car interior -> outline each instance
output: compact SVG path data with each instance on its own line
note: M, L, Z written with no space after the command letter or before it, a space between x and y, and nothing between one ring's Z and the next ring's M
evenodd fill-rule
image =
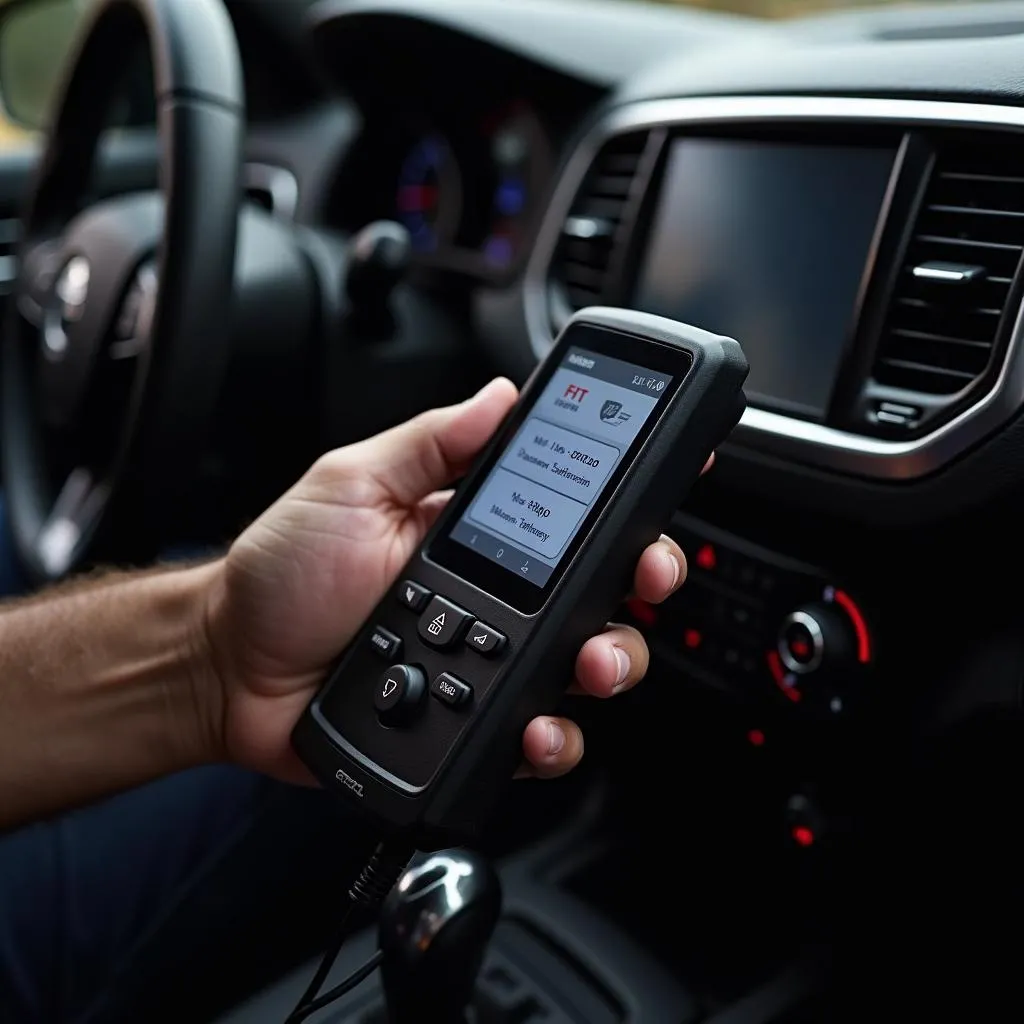
M170 552L218 551L320 454L466 396L498 373L522 384L570 316L589 305L638 308L737 338L750 362L745 415L669 528L689 557L688 583L662 607L627 599L619 617L644 631L653 653L646 682L609 704L565 698L587 736L586 758L566 779L516 784L476 849L432 855L427 881L453 870L473 879L481 917L353 989L311 1021L386 1024L393 999L415 1006L412 1019L507 1024L804 1024L815 1021L1021 1020L1024 602L1011 577L1024 563L1024 270L1024 2L874 5L780 19L629 0L223 0L116 0L87 32L46 31L61 77L47 105L37 107L25 34L32 19L89 19L68 0L18 0L0 7L0 94L11 119L35 127L0 148L3 496L20 567L34 587L103 565L146 565ZM312 933L301 958L269 955L259 978L175 1019L268 1024L285 1020L318 959L321 937ZM339 957L328 984L342 980L377 947L378 923L368 919ZM403 934L400 907L378 927Z

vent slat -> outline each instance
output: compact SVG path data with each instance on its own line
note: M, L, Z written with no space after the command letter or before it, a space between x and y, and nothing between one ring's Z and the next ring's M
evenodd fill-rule
M1024 246L1007 243L985 241L973 239L958 238L938 235L921 234L915 237L917 241L935 245L946 245L960 247L975 247L981 249L1019 253L1024 251Z
M1017 211L997 209L988 209L977 207L940 204L930 204L927 208L928 212L958 215L966 215L988 217L999 217L1024 220L1024 211Z
M1011 288L1024 254L1024 175L1015 173L1020 164L1019 145L981 141L941 149L911 236L902 273L894 290L871 376L879 384L925 395L952 396L963 392L988 374L1000 339ZM922 273L922 268L951 268L948 275Z
M977 182L1003 184L1017 184L1024 185L1024 176L992 174L973 172L941 171L938 176L940 180L964 182Z
M910 307L916 309L931 309L934 305L923 299L909 296L897 296L895 302L897 305ZM979 316L992 317L998 317L1002 315L1002 309L994 307L977 307L972 309L967 309L966 312Z
M892 328L892 334L905 338L923 341L930 341L943 344L968 346L987 350L991 348L991 342L974 340L924 331L919 331L906 328Z
M644 131L612 139L600 150L585 177L568 216L551 268L554 280L561 285L563 295L573 310L602 301L607 296L608 277L621 225L648 138L648 133Z
M896 368L913 372L933 375L938 377L958 379L962 381L968 381L973 378L973 374L963 371L933 366L925 363L887 357L882 360L883 364Z
M595 180L591 190L593 195L605 197L616 198L628 195L633 179L633 175L602 175Z

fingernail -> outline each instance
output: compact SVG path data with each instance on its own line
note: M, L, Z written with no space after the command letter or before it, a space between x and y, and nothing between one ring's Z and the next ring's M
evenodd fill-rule
M613 692L617 692L623 685L630 670L631 662L628 654L620 647L614 645L613 650L617 666L617 676L615 684L613 688Z
M671 564L672 578L671 589L674 590L679 583L681 572L681 567L679 562L672 552L664 545L662 545L663 557Z
M563 748L566 741L565 733L557 723L550 721L548 723L548 756L556 756Z

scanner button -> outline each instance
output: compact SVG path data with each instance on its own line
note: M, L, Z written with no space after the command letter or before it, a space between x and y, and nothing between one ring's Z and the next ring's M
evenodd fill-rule
M478 620L474 622L466 636L465 643L471 649L485 656L493 656L498 654L503 648L506 642L506 637L492 627Z
M422 610L431 596L431 592L420 584L410 580L403 580L397 590L397 595L401 604L413 611L418 612Z
M374 694L374 705L380 716L383 723L389 725L399 725L408 723L421 707L422 699L426 691L426 681L423 671L415 666L396 664L390 667L378 678Z
M460 638L467 624L474 617L469 613L441 597L435 596L419 620L418 631L424 642L438 648L448 648Z
M472 690L470 686L456 677L448 673L442 673L431 683L431 693L438 699L449 706L456 707L469 701L472 696Z
M381 626L376 626L370 636L370 645L378 655L392 662L398 661L401 657L402 639Z

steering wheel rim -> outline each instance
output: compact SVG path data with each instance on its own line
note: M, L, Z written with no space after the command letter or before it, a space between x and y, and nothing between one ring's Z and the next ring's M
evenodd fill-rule
M198 462L227 364L244 133L244 95L238 47L231 22L220 0L102 0L81 29L24 218L18 277L0 345L3 400L0 421L4 482L15 547L22 563L37 582L60 578L84 563L97 539L109 533L119 502L151 515L167 509ZM79 209L127 52L144 38L152 58L160 146L159 195L134 195ZM115 427L104 425L90 465L64 464L107 413L105 402L122 405ZM131 375L109 370L113 362L131 357ZM132 307L132 338L116 337Z

